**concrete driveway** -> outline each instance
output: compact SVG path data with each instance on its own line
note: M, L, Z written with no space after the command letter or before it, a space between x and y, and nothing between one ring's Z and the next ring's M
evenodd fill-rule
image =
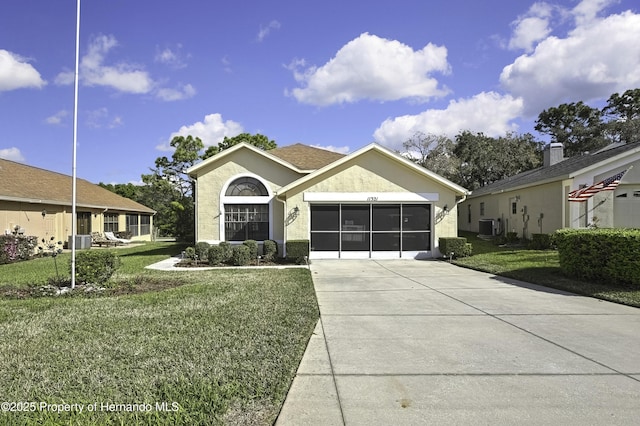
M640 421L640 310L465 269L437 261L395 260L384 261L316 260L310 265L321 315L276 425L415 425L422 424L551 425L637 425Z

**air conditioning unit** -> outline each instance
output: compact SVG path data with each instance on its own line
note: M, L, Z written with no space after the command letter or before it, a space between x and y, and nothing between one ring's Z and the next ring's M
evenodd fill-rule
M495 232L494 219L483 219L479 221L479 234L482 238L482 236L490 237L495 235Z
M90 249L92 244L91 235L76 235L75 238L75 248L78 249ZM72 247L73 237L69 235L68 242L68 248L71 249Z

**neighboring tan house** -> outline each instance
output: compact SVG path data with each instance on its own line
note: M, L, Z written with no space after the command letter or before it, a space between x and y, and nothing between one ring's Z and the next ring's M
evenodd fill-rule
M22 234L26 236L37 236L39 243L43 238L48 241L53 236L54 240L67 243L72 232L72 177L54 172L3 159L0 160L0 232ZM131 239L137 241L146 241L151 240L154 210L82 179L76 179L76 189L77 235L89 235L94 232L114 231L112 232L127 231L132 235Z
M539 233L548 234L562 228L584 228L590 226L605 228L640 228L640 144L612 145L596 152L564 159L562 144L551 143L545 151L543 167L528 171L477 189L459 206L459 229L488 235L514 231L520 237L530 239L532 234ZM586 188L595 189L587 192L593 195L581 202L569 201L571 192ZM603 182L616 188L597 192Z
M196 180L196 241L218 243L222 241L237 242L252 239L260 242L269 239L277 241L281 247L290 240L310 240L310 258L422 258L439 256L438 238L457 236L457 204L468 194L467 190L379 145L371 144L349 155L344 155L300 144L264 151L243 142L191 167L187 173Z

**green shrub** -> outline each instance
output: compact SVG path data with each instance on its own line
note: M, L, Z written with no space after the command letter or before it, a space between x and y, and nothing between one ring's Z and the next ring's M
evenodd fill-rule
M631 285L640 289L640 230L622 229L590 229L586 230L565 229L556 231L554 236L559 256L560 268L566 275L587 281L604 282L620 285Z
M232 251L231 259L231 263L235 266L243 266L248 265L251 259L251 250L247 245L241 245L233 246Z
M218 245L212 245L209 249L207 255L207 260L210 265L217 265L226 262L228 259L226 255L226 249Z
M184 255L187 259L194 260L196 259L197 253L195 248L190 246L191 247L187 247L184 252Z
M263 254L264 260L268 261L272 261L276 259L278 253L278 249L277 242L272 240L266 240L264 241L263 250Z
M440 237L439 240L439 248L442 255L448 258L450 257L453 258L466 257L471 256L472 252L472 245L468 243L466 238L462 237Z
M250 253L251 259L256 259L258 256L258 243L254 240L246 240L242 243L250 249Z
M219 248L220 246L223 251L223 258L222 262L225 263L230 261L232 253L232 246L229 242L223 241L219 243Z
M506 235L506 239L507 243L517 243L519 240L516 232L507 232Z
M532 239L529 244L529 248L536 250L546 250L552 248L552 236L549 234L532 234Z
M204 242L199 242L195 244L194 248L197 256L198 256L198 260L203 260L207 259L209 248L212 246L208 243L203 241Z
M104 286L120 265L120 261L115 252L107 250L88 250L84 251L80 251L76 253L76 277L77 281L87 284L92 284Z
M286 256L288 260L293 261L300 264L304 264L308 260L309 252L309 240L291 240L286 242Z

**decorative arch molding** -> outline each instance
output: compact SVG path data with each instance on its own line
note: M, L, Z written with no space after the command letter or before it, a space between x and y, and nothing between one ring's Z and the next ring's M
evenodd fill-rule
M259 241L273 238L273 206L275 194L271 189L269 183L259 176L252 173L240 173L227 180L220 190L220 210L219 230L222 241L241 241L247 239L255 239ZM244 231L244 237L240 236Z

